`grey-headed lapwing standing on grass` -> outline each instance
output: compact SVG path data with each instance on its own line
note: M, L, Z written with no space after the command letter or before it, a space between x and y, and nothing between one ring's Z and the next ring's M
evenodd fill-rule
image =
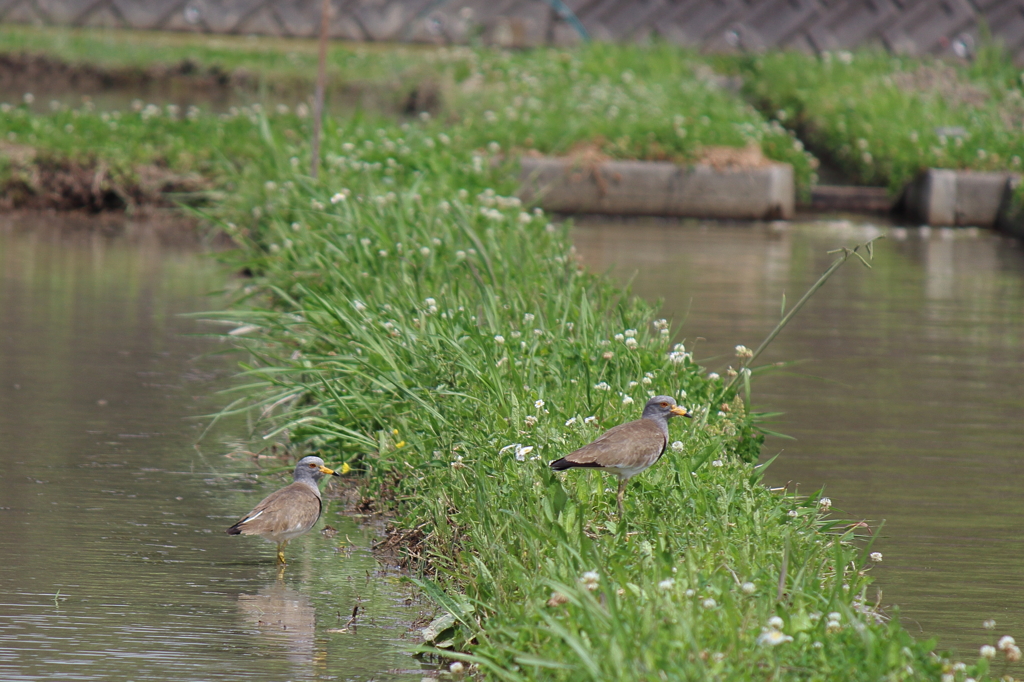
M556 472L579 467L598 468L616 475L619 480L617 499L619 518L623 517L623 495L629 479L654 464L664 453L668 444L668 420L674 416L693 417L685 407L677 405L671 396L655 396L646 403L640 419L613 427L591 443L558 460L551 462L549 466Z

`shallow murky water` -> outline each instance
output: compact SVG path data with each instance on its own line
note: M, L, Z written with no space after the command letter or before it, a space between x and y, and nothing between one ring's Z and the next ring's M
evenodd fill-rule
M1024 251L1018 243L985 231L893 229L839 222L810 224L740 225L658 221L602 222L578 221L573 238L584 261L598 269L609 268L622 279L633 277L634 293L650 300L664 299L664 314L674 319L700 363L719 373L736 361L732 349L739 343L755 349L779 319L783 293L791 307L834 259L825 251L862 242L881 230L890 237L877 243L873 271L849 262L812 300L762 357L763 362L803 361L797 365L754 381L754 409L785 412L771 427L797 440L769 439L764 456L782 452L767 474L771 484L797 483L804 494L823 487L842 517L886 522L875 547L885 558L874 570L885 603L899 605L910 632L972 656L991 636L980 628L984 619L995 618L998 633L1024 637L1024 617L1017 594L1024 577L1024 378Z
M314 680L419 679L398 672L419 667L406 652L408 624L419 615L419 604L407 603L409 589L382 571L367 549L373 534L328 507L324 519L340 532L331 540L314 531L289 545L289 567L278 580L272 545L257 538L228 537L223 530L282 480L241 475L244 465L223 457L231 428L192 447L204 421L191 420L217 407L209 398L234 368L224 357L200 356L221 347L209 339L190 335L205 329L180 313L216 308L217 300L205 294L224 286L223 271L193 251L164 247L140 237L131 244L94 235L71 235L45 230L16 233L0 219L0 679L7 680ZM356 604L362 611L355 628L345 626Z

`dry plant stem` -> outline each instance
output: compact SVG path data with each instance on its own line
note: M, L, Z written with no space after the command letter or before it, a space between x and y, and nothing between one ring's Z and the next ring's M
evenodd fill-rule
M331 8L330 0L322 0L317 79L314 99L313 126L311 145L311 177L317 178L319 165L320 140L323 121L323 114L326 78L326 61L330 13Z
M733 377L723 392L723 395L727 394L743 374L743 370L755 361L806 303L851 256L857 256L865 266L870 267L869 261L873 256L873 241L883 237L879 236L851 248L845 247L829 252L841 254L808 290L796 304L784 316L757 348L751 357L744 362L739 373ZM859 252L862 248L868 255L867 261Z

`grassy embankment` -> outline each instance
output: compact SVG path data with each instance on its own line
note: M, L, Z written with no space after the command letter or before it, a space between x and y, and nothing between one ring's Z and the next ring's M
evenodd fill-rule
M477 151L453 141L469 136L458 123L446 128L453 144L443 147L428 124L370 132L353 127L331 132L329 146L336 160L321 184L312 184L280 162L258 169L273 197L248 195L236 205L231 230L262 238L248 243L251 267L262 275L251 287L253 310L234 315L255 359L245 401L259 394L277 426L264 433L347 460L362 477L367 504L391 512L407 548L435 573L423 588L454 615L458 628L446 634L459 656L495 679L938 679L944 670L956 680L985 675L988 659L966 669L931 654L932 643L916 643L897 622L880 618L869 599L868 548L812 498L767 490L754 463L760 446L743 398L727 392L662 332L649 307L576 266L564 232L507 197L513 188L507 173L476 161ZM633 417L650 392L678 395L701 415L691 424L673 424L674 449L630 486L625 521L616 520L609 481L583 471L554 478L545 463L583 444L607 427ZM380 164L382 150L392 145L425 151Z
M209 212L237 241L247 265L257 272L233 337L246 342L254 357L246 401L257 395L276 426L264 433L350 462L361 475L368 504L394 513L399 535L433 577L423 588L455 615L452 656L477 662L483 672L498 679L937 679L944 670L958 680L986 675L989 661L963 668L933 655L930 643L916 643L895 620L885 621L869 602L868 549L816 499L766 490L755 463L760 445L744 400L699 368L647 305L578 267L563 229L517 204L510 168L490 161L518 146L557 152L595 140L606 149L688 151L700 144L778 140L778 153L808 159L789 138L719 91L691 76L686 55L597 45L589 50L515 55L466 50L439 52L436 61L451 78L454 107L443 118L399 123L369 116L327 121L324 172L317 183L306 176L308 121L291 113L244 111L226 116L169 116L167 110L124 112L115 131L98 111L4 112L3 129L47 149L99 153L118 139L145 139L169 167L184 161L163 149L179 137L182 151L228 150L205 157L229 190ZM699 413L691 424L673 423L672 451L628 489L626 519L615 520L613 494L600 474L577 471L555 478L544 464L593 438L601 429L634 417L650 392L676 394ZM655 106L684 118L668 122L646 114ZM71 138L67 124L95 134Z
M926 167L1021 172L1024 149L1024 75L997 46L987 46L969 64L931 58L899 57L876 51L837 52L818 57L795 53L774 53L721 61L745 76L745 94L771 118L796 131L814 152L830 159L857 184L889 186L894 193Z

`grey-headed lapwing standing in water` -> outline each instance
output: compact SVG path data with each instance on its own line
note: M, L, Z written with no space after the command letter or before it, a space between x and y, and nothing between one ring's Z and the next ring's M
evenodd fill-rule
M598 468L614 474L619 480L617 499L619 518L623 517L623 495L629 479L654 464L664 453L668 444L668 419L674 416L693 417L685 407L677 405L671 396L655 396L646 403L640 419L613 427L591 443L548 465L557 471L580 467Z
M288 542L310 530L320 517L322 509L322 502L318 482L325 475L340 476L338 472L326 467L323 460L316 456L308 456L301 459L296 465L293 476L293 483L272 493L260 502L255 508L227 530L229 535L257 535L277 544L277 560L280 565L285 565L284 549ZM346 473L349 469L346 463L340 473Z

